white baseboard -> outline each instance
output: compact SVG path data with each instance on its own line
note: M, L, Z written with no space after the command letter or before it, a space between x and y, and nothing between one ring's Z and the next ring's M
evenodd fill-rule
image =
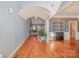
M64 40L70 40L70 37L69 32L64 32ZM79 32L77 32L76 36L76 40L79 40ZM54 39L50 36L50 35L49 33L49 39L52 40Z
M8 55L8 58L12 58L12 57L17 51L23 44L25 42L26 38L25 37L24 41L22 41L19 45L10 55L9 57Z
M69 35L70 37L69 32L64 32L64 38L65 40L69 40L70 38L69 39ZM79 32L77 32L76 36L76 40L79 40Z

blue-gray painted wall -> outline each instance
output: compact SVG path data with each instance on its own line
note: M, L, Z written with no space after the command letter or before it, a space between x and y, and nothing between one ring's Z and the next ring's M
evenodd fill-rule
M8 2L1 2L0 0L0 54L2 54L2 57L8 57L18 46L22 41L24 41L27 35L26 34L27 29L26 29L24 25L24 21L22 19L18 14L18 8L17 3L12 1L13 2L6 1ZM13 10L12 14L11 15L8 11L8 8L12 8Z
M69 32L69 29L68 22L72 20L73 21L77 21L78 29L77 30L79 33L79 23L78 18L53 18L49 20L50 24L49 22L49 29L50 33L52 30L52 26L51 28L53 21L59 22L57 21L63 21L64 25L63 28L64 26L63 31L64 32Z

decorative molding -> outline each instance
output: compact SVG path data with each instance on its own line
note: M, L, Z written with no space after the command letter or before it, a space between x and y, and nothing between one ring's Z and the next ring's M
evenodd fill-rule
M51 18L79 18L78 16L74 16L70 15L72 16L54 16Z

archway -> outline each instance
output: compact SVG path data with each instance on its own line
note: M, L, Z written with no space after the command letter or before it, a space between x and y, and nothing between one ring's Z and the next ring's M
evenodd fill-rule
M45 40L46 41L46 24L45 24L45 20L40 17L35 17L35 16L31 17L26 20L27 21L27 25L28 25L28 32L29 32L29 36L38 36L38 39ZM45 38L43 39L43 37ZM44 36L45 36L45 37Z

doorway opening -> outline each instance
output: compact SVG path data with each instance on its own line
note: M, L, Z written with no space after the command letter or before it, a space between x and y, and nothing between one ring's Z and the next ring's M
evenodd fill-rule
M41 19L43 18L37 17L33 16L35 17L31 17L27 20L29 29L28 28L29 32L29 36L35 37L35 36L39 38L37 39L46 40L46 36L45 25L45 20Z
M77 31L77 21L69 21L69 40L70 38L69 42L70 40L70 45L73 46L77 45L76 44L76 41L77 37L76 39Z

